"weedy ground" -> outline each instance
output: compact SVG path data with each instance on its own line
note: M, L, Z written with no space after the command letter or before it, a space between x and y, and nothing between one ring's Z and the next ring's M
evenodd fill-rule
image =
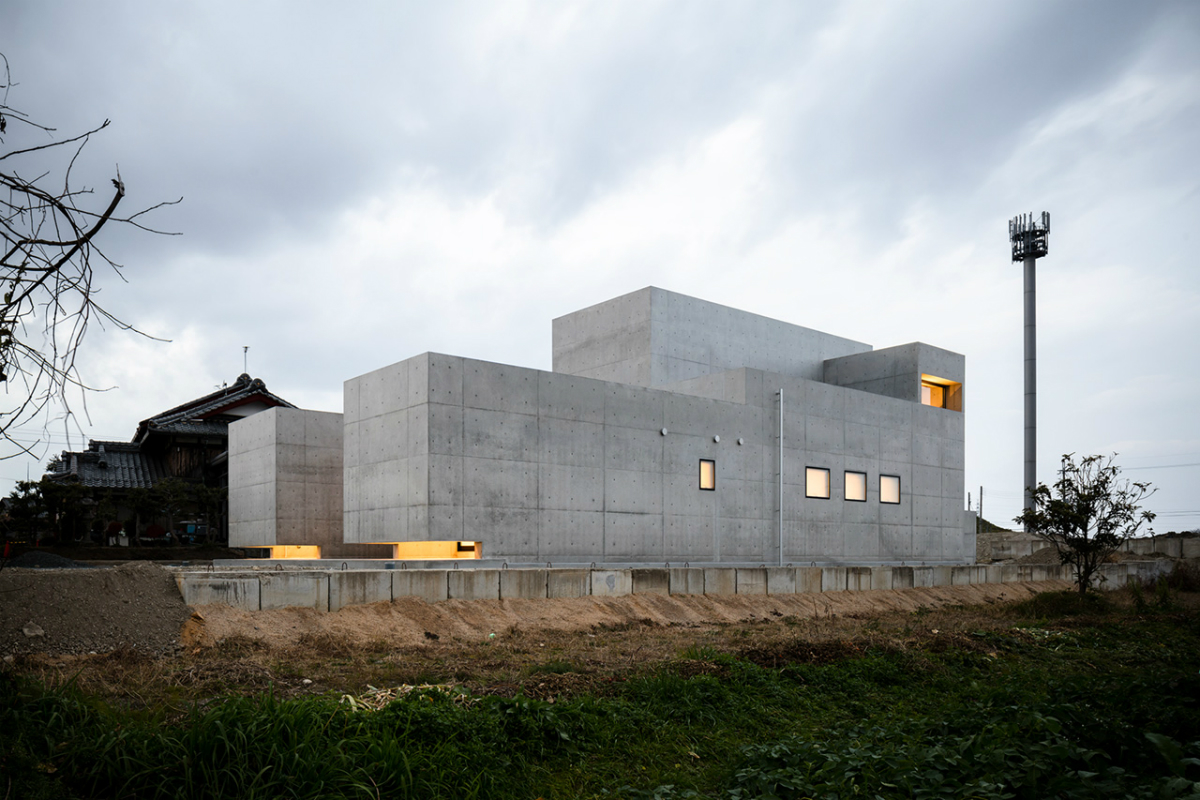
M1044 594L1021 603L819 619L779 618L736 625L665 626L634 624L569 634L508 631L476 642L443 638L400 650L384 642L353 648L331 636L312 636L281 650L241 636L160 660L125 652L82 658L20 658L0 678L0 797L723 797L1200 797L1200 592L1185 576L1159 585L1081 599L1070 591Z

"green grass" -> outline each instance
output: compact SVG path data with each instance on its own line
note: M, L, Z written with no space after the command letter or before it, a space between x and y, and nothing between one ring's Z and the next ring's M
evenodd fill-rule
M676 661L655 665L595 696L550 701L495 696L467 698L440 691L416 691L377 711L356 710L334 696L283 701L267 694L197 706L180 717L115 707L71 688L55 690L0 674L0 797L216 798L220 797L627 798L976 797L985 798L1200 797L1200 626L1195 615L1168 608L1133 613L1108 604L1078 608L1062 597L1047 595L1015 609L1012 627L963 637L957 645L935 648L795 647L781 654L721 652L700 644L684 649ZM567 672L568 662L548 662L545 673Z

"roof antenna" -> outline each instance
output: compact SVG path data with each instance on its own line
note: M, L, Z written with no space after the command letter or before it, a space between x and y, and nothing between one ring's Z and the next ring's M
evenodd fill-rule
M243 372L248 374L248 370L247 366L248 360L248 346L243 346L244 367Z

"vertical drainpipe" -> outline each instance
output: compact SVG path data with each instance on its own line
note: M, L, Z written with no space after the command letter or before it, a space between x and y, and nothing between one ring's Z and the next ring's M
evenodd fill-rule
M782 386L778 392L779 396L779 497L778 524L779 550L779 565L783 566L784 560L783 533L784 476L784 396Z

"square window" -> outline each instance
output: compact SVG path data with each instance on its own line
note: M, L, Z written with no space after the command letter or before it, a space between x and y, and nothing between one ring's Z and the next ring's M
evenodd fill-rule
M701 459L699 463L699 488L702 490L711 491L715 490L716 476L715 460L711 460Z
M823 468L806 467L806 497L828 499L830 496L830 470Z
M901 481L899 476L880 475L880 502L887 504L900 504L900 485Z
M845 501L865 502L867 499L867 477L866 473L853 471L845 471Z

